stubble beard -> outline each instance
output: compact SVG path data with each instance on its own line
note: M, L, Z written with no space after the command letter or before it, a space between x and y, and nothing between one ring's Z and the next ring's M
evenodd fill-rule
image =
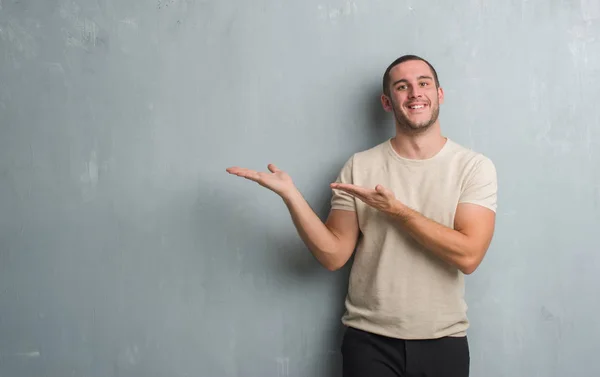
M417 123L410 121L401 110L401 106L394 103L393 106L396 122L401 131L410 134L419 134L424 132L428 130L437 120L439 116L439 103L432 104L432 110L430 119L426 121Z

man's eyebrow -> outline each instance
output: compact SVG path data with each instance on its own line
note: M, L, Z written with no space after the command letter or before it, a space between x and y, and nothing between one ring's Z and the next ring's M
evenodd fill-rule
M427 79L432 80L433 82L433 77L424 75L417 77L418 80ZM394 86L398 84L403 82L407 83L408 81L405 79L401 79L394 82L393 85Z

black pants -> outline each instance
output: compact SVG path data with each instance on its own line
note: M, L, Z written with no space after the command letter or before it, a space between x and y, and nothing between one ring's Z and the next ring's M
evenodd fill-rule
M404 340L385 337L349 327L345 331L342 345L343 367L343 377L469 377L470 359L468 341L466 337L446 337L438 339L424 340Z

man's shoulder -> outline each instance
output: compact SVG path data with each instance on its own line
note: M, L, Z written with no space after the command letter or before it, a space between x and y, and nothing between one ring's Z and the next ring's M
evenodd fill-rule
M492 165L493 167L493 162L491 158L483 153L472 148L468 147L453 140L448 139L449 143L451 143L451 147L452 153L448 154L452 162L462 165L467 165L476 166L480 164Z
M352 153L346 160L341 170L341 175L345 175L349 177L367 171L371 170L373 166L381 165L385 158L386 154L386 145L390 141L384 141L374 146Z
M366 149L363 149L353 153L351 157L354 161L371 161L369 160L385 157L388 152L389 146L389 139L386 140Z
M448 163L452 166L451 171L455 172L465 179L473 179L473 177L486 177L495 181L496 174L497 174L495 165L491 158L483 153L472 148L465 146L451 140L452 153L450 153Z

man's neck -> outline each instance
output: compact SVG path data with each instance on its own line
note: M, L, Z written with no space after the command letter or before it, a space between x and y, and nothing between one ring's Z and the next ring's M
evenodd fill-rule
M391 141L391 143L396 153L402 157L409 159L428 159L436 155L444 146L448 139L441 134L439 124L435 124L425 132L417 134L409 134L401 132L397 130L396 135Z

